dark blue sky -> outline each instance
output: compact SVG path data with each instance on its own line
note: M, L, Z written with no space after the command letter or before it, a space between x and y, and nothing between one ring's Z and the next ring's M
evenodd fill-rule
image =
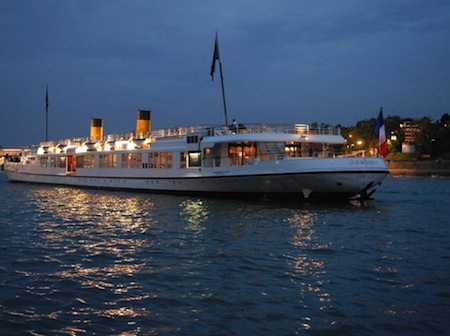
M236 118L239 122L290 123L320 123L353 125L360 120L376 117L381 105L385 114L406 117L429 116L435 120L450 111L450 1L368 1L360 0L346 1L268 1L264 0L242 1L130 1L0 0L0 146L36 144L45 138L45 86L49 85L49 138L56 140L89 135L90 118L104 118L104 133L124 133L135 129L136 109L152 109L152 128L224 123L219 76L212 82L209 74L216 30L219 35L220 51L224 72L229 119Z

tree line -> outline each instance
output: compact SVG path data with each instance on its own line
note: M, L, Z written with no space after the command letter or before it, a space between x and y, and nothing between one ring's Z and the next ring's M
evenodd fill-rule
M419 119L403 118L397 115L385 117L384 121L386 132L388 154L387 159L396 155L402 152L402 145L405 141L407 129L400 127L408 121L417 126L414 136L415 153L410 156L419 159L423 158L444 159L450 159L450 114L444 113L439 120L434 121L429 117L423 117ZM378 137L374 131L376 119L372 119L359 121L354 126L346 127L340 126L342 135L347 139L347 146L351 149L369 150L378 147Z

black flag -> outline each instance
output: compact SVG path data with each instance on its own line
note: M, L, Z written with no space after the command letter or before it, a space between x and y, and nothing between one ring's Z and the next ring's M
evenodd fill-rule
M219 50L217 33L216 32L215 42L214 51L211 68L210 73L212 80L214 79L214 75L215 69L216 60L220 60Z

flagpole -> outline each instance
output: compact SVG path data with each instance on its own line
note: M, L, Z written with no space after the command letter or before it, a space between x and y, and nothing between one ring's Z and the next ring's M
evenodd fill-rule
M225 93L224 84L222 68L222 64L219 58L219 65L221 80L221 84L223 101L224 113L225 121L225 125L227 128L229 124L228 123L227 111Z
M49 106L48 101L48 83L46 86L46 99L45 97L46 105L46 127L45 140L47 143L48 139L48 104Z

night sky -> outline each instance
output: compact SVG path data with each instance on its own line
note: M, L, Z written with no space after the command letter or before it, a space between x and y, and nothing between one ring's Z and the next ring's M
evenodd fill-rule
M268 1L264 0L242 1L132 1L0 0L0 147L36 144L45 139L45 96L47 83L49 88L49 139L56 140L89 135L90 118L104 118L104 134L134 131L137 109L152 109L152 128L160 128L204 124L222 124L224 119L218 65L213 82L210 73L216 30L218 34L229 117L243 123L322 123L350 126L363 119L375 118L383 105L384 115L418 118L428 116L435 120L450 112L450 1L366 1L362 0L346 1Z

